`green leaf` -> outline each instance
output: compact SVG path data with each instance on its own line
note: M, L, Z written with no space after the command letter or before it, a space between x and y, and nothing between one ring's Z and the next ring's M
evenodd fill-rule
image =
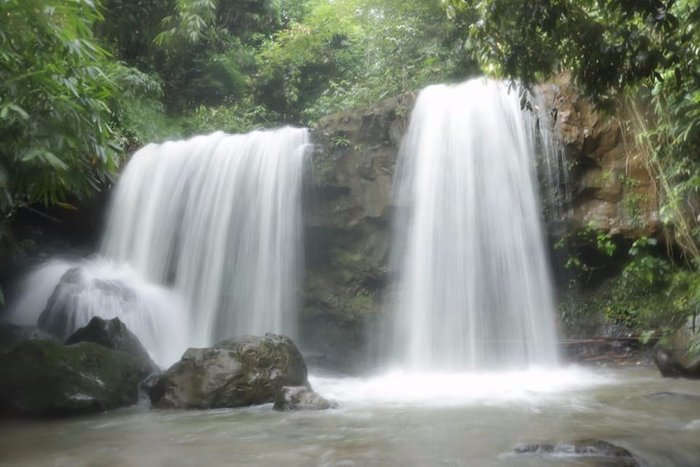
M9 111L12 111L17 114L21 118L25 120L29 119L29 114L21 107L15 104L4 104L0 110L0 118L4 119L8 117Z

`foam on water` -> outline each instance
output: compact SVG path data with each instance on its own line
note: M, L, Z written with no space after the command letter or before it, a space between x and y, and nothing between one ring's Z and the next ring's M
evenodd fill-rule
M341 378L310 375L310 381L314 389L325 397L339 402L345 406L407 406L444 407L479 404L527 403L533 405L567 393L615 383L615 376L571 366L554 369L533 367L523 371L465 372L430 372L421 373L402 370L392 370L376 376L364 378L345 377Z

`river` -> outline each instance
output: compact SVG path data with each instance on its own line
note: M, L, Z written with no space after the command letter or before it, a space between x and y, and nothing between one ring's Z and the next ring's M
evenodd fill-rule
M199 411L151 410L146 399L137 406L93 416L49 421L0 421L0 465L55 466L189 466L193 465L302 466L598 466L597 459L514 454L513 448L522 443L571 441L590 438L602 439L627 449L649 466L700 466L700 382L664 379L652 368L634 368L610 370L567 367L561 370L469 375L404 375L396 373L370 378L310 377L316 391L340 403L340 408L319 412L274 412L269 404L252 408Z

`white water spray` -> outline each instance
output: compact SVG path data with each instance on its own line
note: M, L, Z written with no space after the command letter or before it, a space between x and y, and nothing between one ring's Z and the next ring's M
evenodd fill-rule
M520 106L518 93L500 82L476 79L457 85L430 86L420 93L400 153L395 184L395 195L399 213L395 226L394 249L394 269L400 274L392 329L396 363L416 370L439 369L468 371L556 364L557 354L552 285L546 258L536 187L533 120Z
M197 137L185 141L146 146L132 158L117 188L103 244L103 254L120 262L127 263L143 273L146 280L161 284L170 284L186 300L189 311L189 335L194 345L209 345L214 340L247 333L281 332L295 335L298 277L301 272L301 191L302 160L308 141L307 129L284 128L273 132L255 132L243 135L226 135L222 133Z
M187 346L206 346L219 339L245 334L283 333L294 336L302 253L301 224L301 181L303 156L308 145L308 130L284 128L278 130L236 135L216 133L187 140L148 145L133 155L116 188L101 251L102 256L108 259L83 262L50 262L30 277L26 286L27 291L11 310L10 320L27 324L52 321L48 315L38 319L48 302L47 312L71 310L70 329L85 325L92 316L120 317L139 338L159 364L168 365L178 358ZM76 266L82 268L83 290L71 285L54 290L65 272Z

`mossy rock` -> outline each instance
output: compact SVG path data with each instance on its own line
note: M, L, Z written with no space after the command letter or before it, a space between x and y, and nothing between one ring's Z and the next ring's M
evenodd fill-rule
M76 344L80 342L91 342L102 346L106 348L122 352L132 356L139 364L140 369L139 372L141 380L150 374L159 370L158 366L153 362L146 350L135 335L126 326L119 318L105 319L96 316L92 318L87 325L79 329L66 340L67 345Z
M15 416L64 416L94 413L134 404L138 397L139 365L131 356L91 343L81 343L69 346L64 346L55 342L42 340L27 340L19 343L10 349L0 354L0 414Z
M9 323L0 323L0 351L6 350L11 348L19 342L32 339L37 340L45 340L58 341L55 337L43 330L35 326L22 326Z

